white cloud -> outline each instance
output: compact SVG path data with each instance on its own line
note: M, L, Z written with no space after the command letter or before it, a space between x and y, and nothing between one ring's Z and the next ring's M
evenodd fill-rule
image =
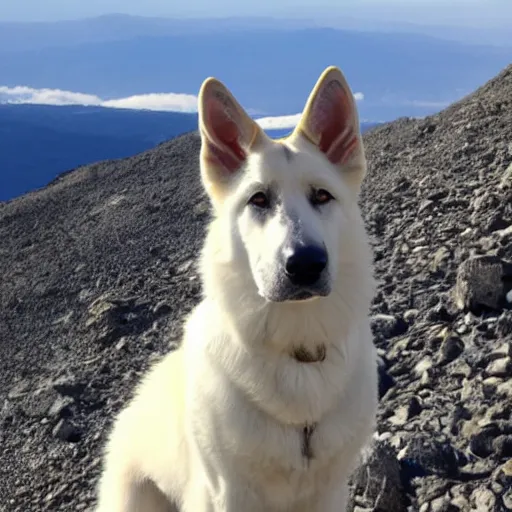
M88 105L100 105L102 101L100 98L94 95L73 92L56 89L36 89L24 86L18 86L12 87L0 86L0 102L17 103L29 103L53 105L69 105L73 104Z
M95 95L80 93L57 89L38 89L25 86L18 86L12 87L0 86L0 103L22 103L56 105L75 105L100 106L116 108L141 109L164 111L191 112L197 112L197 96L189 94L165 93L156 93L137 95L117 99L105 100Z
M448 101L438 101L418 100L414 100L410 101L406 101L405 104L408 105L419 107L432 108L443 109L449 106L452 102Z
M256 121L263 129L267 130L288 129L292 129L297 125L300 120L301 114L297 114L285 116L265 117L257 119Z
M263 117L256 120L261 127L266 130L291 129L295 128L299 121L300 121L301 113L298 114L282 116ZM360 92L354 93L354 98L358 101L362 101L364 98L364 94Z
M44 88L40 89L23 86L8 87L0 85L0 103L60 105L80 105L132 109L143 109L157 111L168 111L192 113L197 112L197 96L191 94L171 93L152 93L107 100L94 95L57 89ZM300 119L301 113L292 115L257 118L258 123L265 130L290 129L295 127ZM359 92L354 94L356 101L363 101L364 95ZM247 112L253 112L249 108Z
M441 110L447 107L451 104L459 99L464 94L459 94L448 100L434 100L412 99L402 98L394 94L389 94L381 98L381 103L390 106L415 107L433 109Z
M103 101L101 106L119 108L138 109L183 112L197 112L197 96L189 94L165 93L149 93L151 94L138 95L112 100Z

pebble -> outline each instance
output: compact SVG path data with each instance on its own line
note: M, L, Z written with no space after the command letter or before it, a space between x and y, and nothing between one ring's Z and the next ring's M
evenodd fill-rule
M481 487L474 490L471 496L471 500L474 504L477 511L494 511L495 509L496 498L494 494L490 489Z
M494 360L490 362L486 368L486 373L491 376L498 377L508 377L512 375L512 358L508 357L503 358Z
M81 438L81 433L79 429L65 419L61 419L56 425L53 430L53 435L60 440L63 441L74 443L78 442Z
M451 362L458 358L463 352L465 347L463 342L458 336L452 335L448 335L443 341L440 348L440 353L439 364L446 364Z

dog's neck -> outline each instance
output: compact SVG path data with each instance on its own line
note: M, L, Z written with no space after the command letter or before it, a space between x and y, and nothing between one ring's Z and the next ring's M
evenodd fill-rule
M292 358L303 364L322 363L328 356L329 346L339 344L347 336L346 328L349 323L340 309L334 298L323 298L318 301L305 302L301 304L287 303L262 303L255 307L242 307L240 303L235 306L237 313L226 316L226 321L230 323L235 337L243 341L244 345L251 350L268 349L277 353L287 354ZM227 310L220 308L219 314ZM338 314L331 314L334 309Z

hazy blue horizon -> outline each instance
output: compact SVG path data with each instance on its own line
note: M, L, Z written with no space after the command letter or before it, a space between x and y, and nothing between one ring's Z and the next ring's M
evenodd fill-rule
M210 0L193 0L179 6L172 5L166 0L147 0L142 4L136 0L90 0L86 2L75 0L46 0L43 8L40 0L18 0L18 2L4 2L0 7L0 21L7 22L61 21L93 17L110 14L123 14L153 17L187 18L194 17L207 18L239 16L244 17L265 17L292 18L303 17L318 20L337 18L342 22L346 20L357 21L380 21L384 23L406 23L424 25L444 25L479 29L486 28L504 28L512 24L512 2L508 0L450 0L449 4L443 0L347 0L342 8L336 0L325 0L320 4L311 1L298 4L295 0L280 0L279 5L273 0L260 0L243 4L234 0L218 0L213 11Z

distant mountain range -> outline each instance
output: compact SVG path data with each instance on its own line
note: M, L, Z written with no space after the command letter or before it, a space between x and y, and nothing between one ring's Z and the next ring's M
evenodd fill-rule
M477 40L482 43L504 46L512 46L508 24L491 27L483 25L477 28L461 25L457 25L426 23L422 25L416 23L397 21L392 15L382 16L374 8L369 17L368 10L351 15L326 13L314 7L294 9L296 13L294 18L284 15L276 17L265 16L217 18L165 18L136 16L124 14L108 14L90 18L48 22L0 22L0 48L7 48L11 51L35 50L53 46L65 46L98 42L127 40L138 37L154 36L158 37L215 33L229 31L280 30L295 30L313 28L331 28L341 30L403 34L413 34L431 36L447 40L471 43ZM381 9L386 10L384 4Z
M197 115L191 114L138 111L96 107L27 105L0 105L0 201L9 199L46 184L58 174L75 167L100 160L126 157L148 149L165 140L197 128Z
M512 61L512 46L472 45L413 33L345 30L312 26L303 20L244 19L178 20L114 16L54 23L0 24L0 86L59 89L96 95L105 100L159 92L197 94L201 82L209 75L217 76L233 90L244 106L262 115L294 114L300 111L314 81L326 66L334 64L342 68L354 90L365 95L359 106L362 118L386 121L402 116L422 116L434 113L478 87Z
M192 114L77 106L21 105L0 104L0 201L4 201L45 185L59 174L77 167L102 160L128 157L151 148L178 135L197 129L197 114ZM274 137L279 137L291 131L287 129L267 132ZM363 123L364 131L376 123Z

